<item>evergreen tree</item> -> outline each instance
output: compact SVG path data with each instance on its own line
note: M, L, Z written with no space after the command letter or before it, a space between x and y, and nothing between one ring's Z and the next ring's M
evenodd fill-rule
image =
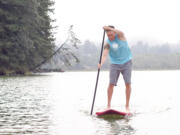
M48 14L53 11L52 7L53 3L51 0L0 0L0 66L0 72L2 73L8 71L23 72L27 71L44 59L53 53L54 45L54 39L52 35L52 29L51 22L54 20L51 20Z

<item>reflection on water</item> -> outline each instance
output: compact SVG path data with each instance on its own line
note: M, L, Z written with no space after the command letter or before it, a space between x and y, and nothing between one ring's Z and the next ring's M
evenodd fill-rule
M97 129L96 134L99 135L131 135L135 133L135 129L133 129L129 123L129 120L127 119L122 119L120 120L114 120L102 121L98 121L97 124Z
M178 125L180 125L180 118L178 114L180 113L180 86L178 85L180 78L180 71L134 71L132 81L133 82L132 87L131 110L133 113L133 117L116 120L106 120L98 118L94 115L90 116L90 109L93 95L96 76L96 72L79 72L57 73L50 73L39 76L11 77L0 77L0 134L9 135L69 135L73 134L84 135L161 135L159 134L167 135L171 134L175 135L179 135L180 133ZM108 72L101 72L100 77L94 109L94 113L101 110L105 109L106 105L106 90L108 82ZM115 87L112 103L113 108L123 110L125 102L124 85L121 77L116 88Z

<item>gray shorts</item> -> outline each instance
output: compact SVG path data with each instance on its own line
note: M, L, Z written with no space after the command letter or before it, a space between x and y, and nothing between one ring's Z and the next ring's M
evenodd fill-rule
M131 80L132 64L132 60L129 61L124 64L111 64L110 67L110 84L112 84L116 86L117 84L120 73L122 74L125 84L131 84Z

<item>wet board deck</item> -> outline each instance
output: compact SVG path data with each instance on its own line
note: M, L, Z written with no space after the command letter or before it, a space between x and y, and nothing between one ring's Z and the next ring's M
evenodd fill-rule
M132 113L128 113L119 111L112 109L108 109L110 110L106 110L101 112L96 112L97 117L98 116L102 116L113 115L126 116L130 116L131 114Z

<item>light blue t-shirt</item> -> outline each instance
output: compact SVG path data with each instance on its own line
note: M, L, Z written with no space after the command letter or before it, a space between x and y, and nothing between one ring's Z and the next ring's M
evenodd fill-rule
M109 55L111 64L123 64L127 62L132 59L132 54L129 47L128 48L128 44L127 41L121 40L119 39L117 33L115 36L115 39L111 41L108 38L107 42L109 45Z

